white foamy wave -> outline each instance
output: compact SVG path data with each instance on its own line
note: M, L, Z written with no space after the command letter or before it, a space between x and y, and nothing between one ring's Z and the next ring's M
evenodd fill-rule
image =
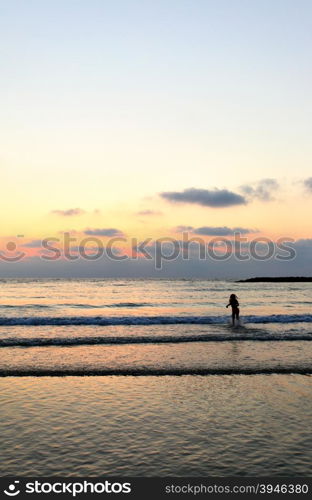
M75 316L53 317L49 316L11 317L4 317L0 318L0 326L40 326L91 325L105 326L114 325L163 325L194 324L204 325L205 324L227 324L229 320L229 316L165 316L160 315L156 316ZM301 314L285 315L287 314L257 316L251 315L242 317L244 323L262 324L271 323L282 323L286 324L293 323L312 323L312 314Z
M171 335L161 336L157 335L135 336L113 336L60 337L40 337L36 338L8 337L0 340L0 347L47 347L52 346L59 347L89 345L110 345L133 344L153 344L203 342L222 342L251 341L255 342L284 341L312 341L312 333L300 334L293 334L263 333L256 332L252 333L221 334L219 333L212 334L178 335L175 336Z

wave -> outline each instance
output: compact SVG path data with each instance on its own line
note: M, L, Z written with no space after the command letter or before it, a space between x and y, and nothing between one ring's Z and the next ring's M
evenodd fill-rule
M1 308L6 309L38 309L51 308L51 305L41 304L23 304L19 305L7 304L0 304L0 310Z
M120 303L103 304L99 305L89 304L70 304L72 303L65 304L61 304L61 306L71 307L76 308L93 308L97 309L106 308L129 308L136 307L134 308L141 307L152 306L152 304L141 302L136 303L134 302L118 302Z
M228 342L245 341L268 342L273 341L277 342L284 341L312 341L312 334L261 334L257 333L241 334L222 334L170 336L133 336L115 337L109 336L105 337L101 336L93 337L62 337L40 338L10 338L0 339L0 347L39 347L60 346L105 345L144 344L184 343L195 342Z
M100 326L121 325L167 325L190 324L197 324L201 325L208 324L227 324L229 320L229 316L160 316L75 316L53 317L49 316L9 317L0 317L0 326L39 326L94 325ZM269 315L259 316L251 315L243 317L244 323L264 324L269 323L312 323L312 314L293 314L291 315L283 314L277 315Z
M38 377L47 376L52 377L75 376L175 376L192 375L196 376L219 375L262 375L285 374L291 374L312 375L312 366L303 367L293 366L288 366L284 367L278 366L273 367L236 367L208 368L124 368L119 369L117 368L99 368L95 369L91 368L79 369L80 368L66 369L38 369L34 368L16 369L0 369L0 377L17 377L34 376Z
M142 302L117 302L119 303L104 304L96 305L98 304L76 303L50 304L23 304L19 305L7 304L0 304L0 308L7 309L45 309L43 308L53 309L55 306L60 307L85 308L87 309L118 308L136 308L141 307L152 306L153 304Z

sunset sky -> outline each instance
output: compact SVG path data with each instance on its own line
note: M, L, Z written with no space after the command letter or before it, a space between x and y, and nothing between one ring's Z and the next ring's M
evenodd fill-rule
M39 0L0 0L1 110L0 114L1 210L0 247L2 257L23 250L28 254L25 261L16 263L0 262L0 275L12 276L32 274L71 275L63 266L55 271L51 263L45 272L38 258L39 240L69 231L78 236L97 235L105 241L114 234L137 239L181 236L181 226L206 238L240 228L252 235L272 238L289 237L305 248L292 268L283 267L283 272L310 274L312 239L310 217L312 209L312 99L311 46L312 4L310 0L217 0L116 0L55 0L51 2ZM245 274L261 273L261 267L249 265ZM83 275L96 275L90 262ZM182 265L173 275L183 276ZM274 274L273 263L264 270ZM118 275L115 263L110 273ZM6 246L13 241L17 249ZM211 274L218 277L217 267ZM189 265L187 275L193 275Z

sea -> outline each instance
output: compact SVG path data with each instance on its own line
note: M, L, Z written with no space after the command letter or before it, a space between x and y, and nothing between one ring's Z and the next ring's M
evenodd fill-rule
M0 301L0 432L0 476L145 476L155 477L182 476L308 476L312 468L312 283L239 283L230 281L144 279L2 279ZM237 294L240 305L241 320L233 327L231 323L231 311L225 307L231 293Z

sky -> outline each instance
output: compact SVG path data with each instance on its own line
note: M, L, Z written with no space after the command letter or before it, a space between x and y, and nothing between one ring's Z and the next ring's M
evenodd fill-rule
M1 177L0 276L32 276L184 276L227 277L260 274L310 274L312 240L309 215L312 209L311 72L312 3L308 0L160 0L156 2L147 0L55 0L51 2L39 0L0 0L0 155ZM58 238L61 249L66 231L77 239L72 243L77 249L85 236L95 236L106 245L110 237L123 237L115 251L129 253L135 239L181 238L182 231L201 236L208 244L211 238L224 235L231 239L236 228L251 239L265 237L275 242L280 238L290 238L299 252L294 260L280 263L276 259L243 263L230 259L225 262L199 262L195 255L190 261L168 262L162 270L155 270L153 263L141 257L138 262L86 260L68 261L63 256L55 262L42 262L42 238ZM12 260L23 253L23 259Z

